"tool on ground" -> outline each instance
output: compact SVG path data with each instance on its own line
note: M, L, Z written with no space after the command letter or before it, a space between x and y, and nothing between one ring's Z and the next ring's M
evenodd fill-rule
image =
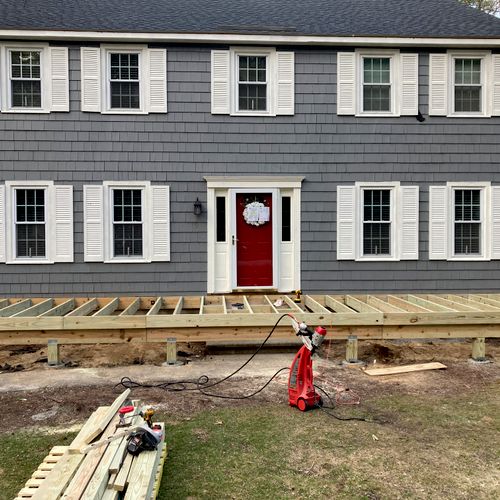
M145 422L149 427L149 428L153 428L152 418L155 413L154 409L151 407L149 407L139 413L142 418L143 418Z
M132 405L127 405L129 406L123 406L123 407L119 409L118 413L119 417L119 422L117 426L118 427L126 427L131 425L131 421L126 423L126 419L131 417L135 415L133 415L125 416L129 413L132 413L135 409L136 408Z
M151 428L144 426L133 432L127 439L127 452L135 456L139 455L143 451L147 451L156 450L159 443L161 442L163 433L161 426L157 425L153 425Z
M295 331L297 336L300 336L304 344L297 353L290 368L288 385L289 397L289 405L298 407L302 411L322 405L322 397L316 392L313 381L312 356L321 346L327 333L325 328L319 326L313 331L304 323L298 321L294 316L289 315L292 321L292 326Z

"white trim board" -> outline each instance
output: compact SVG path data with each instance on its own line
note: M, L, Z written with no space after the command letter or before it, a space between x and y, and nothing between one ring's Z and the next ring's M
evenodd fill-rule
M477 48L500 47L500 38L496 37L471 38L429 37L403 37L351 36L287 35L264 35L215 33L211 34L189 33L157 33L139 32L135 33L125 32L57 30L40 30L1 29L0 38L7 40L49 40L119 42L135 42L198 43L202 42L211 43L265 44L280 45L292 44L297 45L326 45L372 47L464 47Z

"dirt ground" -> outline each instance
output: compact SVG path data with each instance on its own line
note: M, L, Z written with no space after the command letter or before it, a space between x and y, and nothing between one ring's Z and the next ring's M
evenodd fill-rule
M360 356L368 365L377 366L439 361L448 365L446 370L411 373L381 377L369 377L360 368L344 367L341 363L345 342L333 342L323 349L323 358L315 364L315 381L332 395L338 394L339 401L349 402L359 397L360 407L369 410L371 399L385 395L406 394L449 395L470 393L495 383L500 390L500 341L488 341L487 352L493 363L476 364L469 361L471 347L469 342L395 343L366 341L360 343ZM0 425L5 433L19 429L62 426L65 430L81 423L99 406L109 404L124 389L105 382L97 387L88 385L82 379L82 385L63 388L48 387L33 391L0 392ZM262 392L252 399L234 400L211 397L196 391L168 391L158 388L133 388L133 397L149 403L172 420L188 418L199 411L237 405L255 405L256 401L287 404L287 372L285 371ZM164 360L164 347L132 345L86 347L63 346L62 357L81 367L135 364L161 364ZM8 348L0 349L0 365L21 366L35 377L43 362L44 349ZM265 384L267 379L245 375L211 389L215 394L245 395ZM203 355L203 349L198 346L182 346L185 362L194 363ZM182 389L184 385L175 385L173 389ZM221 379L224 373L224 366L221 366ZM294 350L290 350L290 362ZM215 354L212 362L218 362ZM342 408L347 411L349 406Z

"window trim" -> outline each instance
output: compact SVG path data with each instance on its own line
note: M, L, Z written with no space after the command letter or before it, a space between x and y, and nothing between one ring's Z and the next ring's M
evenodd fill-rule
M123 114L125 115L136 114L140 115L148 113L146 105L148 95L147 92L149 76L148 65L148 53L146 45L101 45L101 74L102 95L104 99L102 114ZM139 58L139 108L111 108L111 53L138 54Z
M6 260L6 264L54 264L54 251L53 244L55 236L55 223L52 214L54 201L51 192L54 185L54 181L5 181L6 193L6 245L7 251ZM17 257L16 224L16 216L15 191L18 189L44 189L45 193L45 220L46 256L43 258L37 257L33 258L21 257Z
M490 117L492 102L490 79L491 71L491 51L448 51L448 107L449 110L448 117L462 117L466 118L483 117ZM481 61L481 112L455 112L455 59L477 59Z
M2 113L47 114L50 113L50 60L49 47L48 43L8 43L1 46L2 71L1 82L2 89L1 94L1 109ZM24 108L12 106L11 73L11 51L36 51L40 52L40 71L41 93L41 108Z
M230 115L235 116L276 116L275 105L274 87L276 86L277 77L276 72L276 49L264 47L230 47L230 63L231 67L230 76L230 91L231 95L230 102ZM247 56L266 57L266 111L239 110L239 56Z
M447 234L448 238L448 246L447 250L448 254L447 261L487 261L491 260L490 240L491 222L490 212L491 210L491 182L447 182L448 200ZM480 196L481 208L481 232L480 241L482 252L476 255L455 254L454 249L455 223L454 208L454 191L457 189L479 189L481 192Z
M398 229L399 225L397 205L398 201L398 191L401 184L397 181L392 182L355 182L356 192L357 213L355 222L357 236L356 255L355 261L371 262L384 261L400 261L399 254ZM391 254L371 255L364 255L363 250L363 228L364 224L363 205L363 190L379 190L384 189L390 191L390 211L391 217L390 242Z
M148 263L152 262L151 255L151 237L152 226L150 214L151 213L150 190L151 185L150 181L104 181L102 185L104 190L103 216L104 238L104 263ZM129 257L122 256L118 257L114 257L113 206L113 189L140 189L142 192L142 211L143 249L142 256L138 257L133 256Z
M356 57L356 105L356 111L355 116L366 117L389 117L400 116L400 79L399 75L400 71L400 50L380 49L381 50L368 49L359 49L355 51ZM382 111L378 112L372 111L363 111L363 104L364 72L363 67L364 58L390 58L390 80L391 84L390 99L391 108L390 111Z

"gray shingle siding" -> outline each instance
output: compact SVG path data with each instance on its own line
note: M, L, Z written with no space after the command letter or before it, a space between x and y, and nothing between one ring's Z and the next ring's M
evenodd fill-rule
M429 117L421 124L412 117L386 118L360 118L336 115L336 52L332 48L296 49L295 116L268 117L233 117L210 114L210 47L168 46L168 114L124 116L80 112L80 46L72 45L70 51L70 112L45 115L0 114L0 180L47 180L74 185L74 263L47 265L0 265L0 295L82 295L185 294L206 292L207 262L206 212L199 218L191 213L197 196L206 208L206 185L203 175L290 174L305 175L302 192L302 289L308 292L347 292L499 290L500 261L480 262L428 261L428 185L452 181L489 181L500 184L500 118L472 119ZM170 184L171 208L171 262L144 264L83 263L83 185L104 180L146 180ZM338 184L391 180L420 185L420 260L395 262L336 261L336 188ZM420 51L420 111L428 115L428 53Z

